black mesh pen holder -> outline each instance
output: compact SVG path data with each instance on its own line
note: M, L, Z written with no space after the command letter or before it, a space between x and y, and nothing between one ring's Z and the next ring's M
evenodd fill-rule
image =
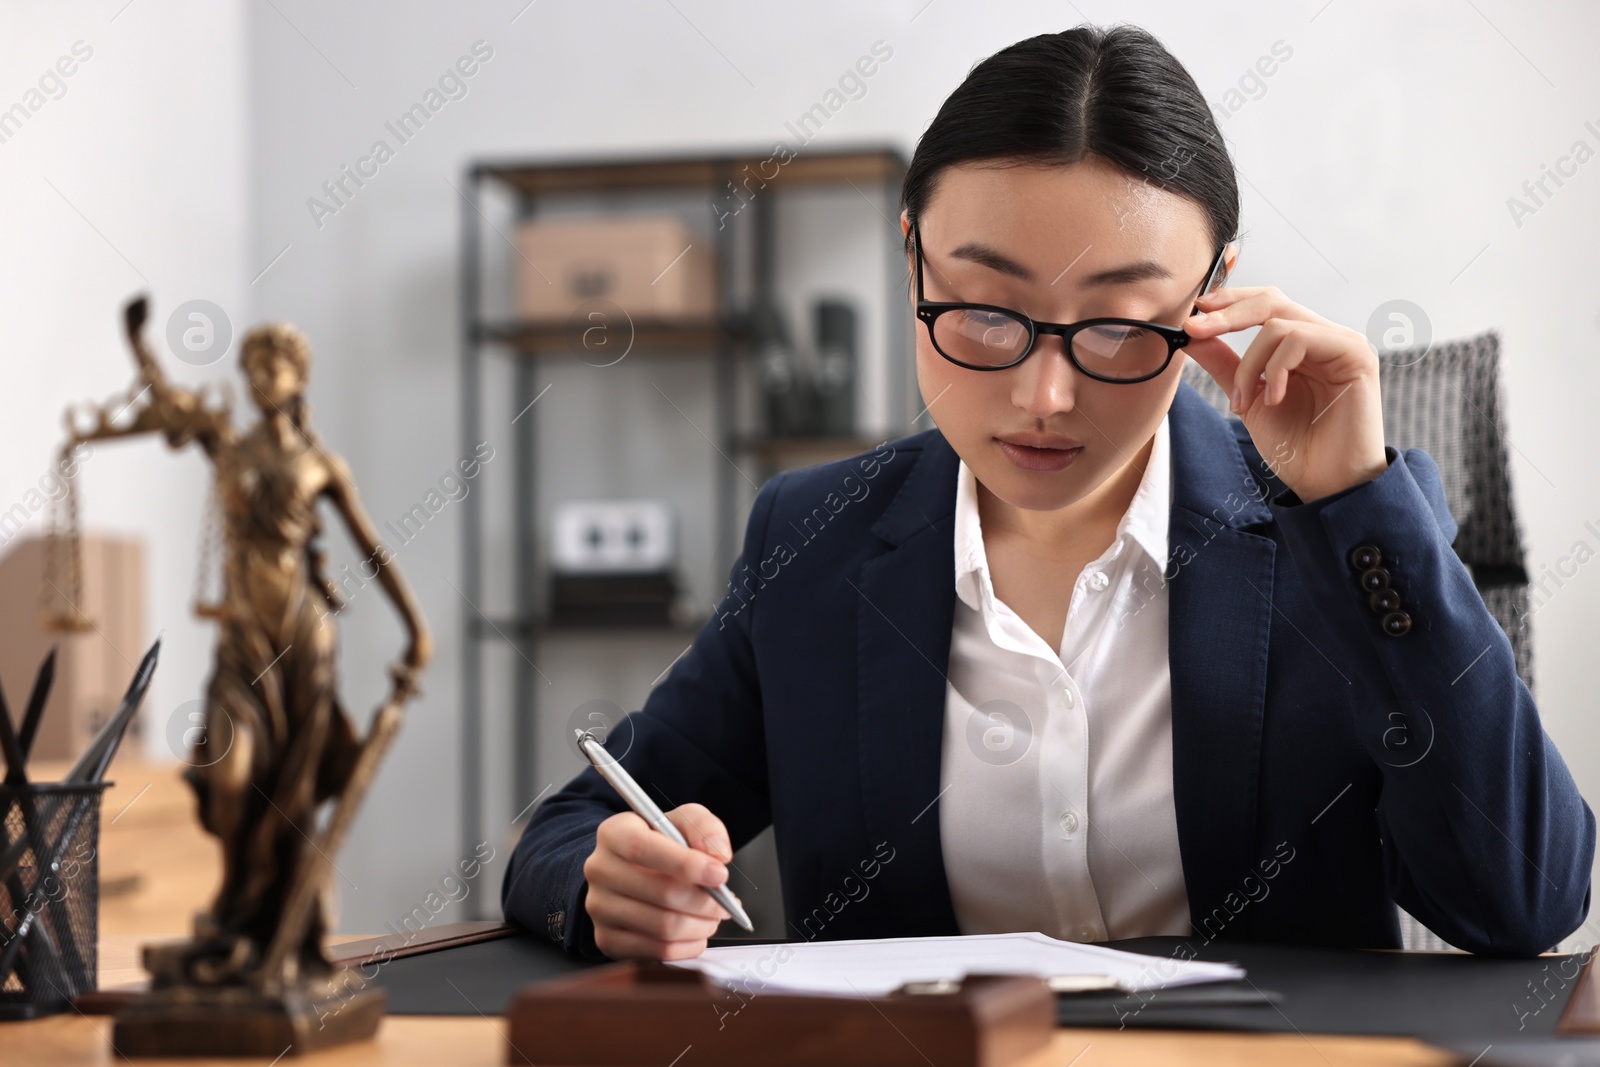
M98 834L101 797L109 782L86 784L39 783L21 786L0 784L0 806L4 811L4 843L0 853L0 1009L0 1020L29 1019L69 1009L73 997L93 990L97 984Z

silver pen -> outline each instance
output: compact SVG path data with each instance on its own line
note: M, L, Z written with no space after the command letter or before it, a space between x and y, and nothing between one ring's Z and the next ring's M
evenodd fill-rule
M575 729L578 747L599 773L613 787L629 806L653 828L678 844L688 847L688 843L679 830L650 798L620 763L606 751L600 742L590 731ZM726 910L736 923L747 931L754 932L753 924L725 882L717 887L700 887Z

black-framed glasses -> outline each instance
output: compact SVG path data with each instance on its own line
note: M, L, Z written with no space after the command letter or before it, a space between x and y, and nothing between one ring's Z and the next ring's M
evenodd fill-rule
M934 347L939 354L956 365L975 370L1002 370L1018 365L1031 354L1041 333L1060 335L1072 363L1082 374L1100 381L1130 384L1152 379L1165 371L1176 351L1193 340L1184 330L1147 321L1115 317L1092 318L1069 324L1036 321L1016 310L989 304L928 301L924 297L920 236L916 222L911 225L916 263L916 316L926 324ZM1226 243L1218 251L1197 297L1209 291L1222 265Z

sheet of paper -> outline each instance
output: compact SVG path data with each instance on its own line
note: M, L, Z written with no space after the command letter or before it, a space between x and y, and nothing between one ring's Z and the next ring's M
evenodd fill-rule
M1061 975L1109 975L1130 992L1244 977L1244 970L1236 965L1131 953L1102 946L1059 940L1037 932L1012 933L919 938L899 938L712 947L696 958L672 962L676 966L699 970L721 984L738 989L871 996L887 994L909 981L956 980L968 974L995 973L1031 974L1046 978Z

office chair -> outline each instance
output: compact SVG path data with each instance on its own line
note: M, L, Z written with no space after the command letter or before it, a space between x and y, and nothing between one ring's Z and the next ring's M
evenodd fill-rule
M1380 354L1380 387L1386 443L1394 448L1422 447L1437 464L1449 508L1459 527L1452 547L1468 567L1485 604L1510 639L1518 674L1533 691L1529 582L1522 538L1512 501L1507 443L1499 399L1499 334L1492 329L1473 337ZM1183 369L1183 378L1224 415L1232 417L1225 394L1199 365L1190 359ZM1453 948L1397 906L1405 949L1446 949Z

